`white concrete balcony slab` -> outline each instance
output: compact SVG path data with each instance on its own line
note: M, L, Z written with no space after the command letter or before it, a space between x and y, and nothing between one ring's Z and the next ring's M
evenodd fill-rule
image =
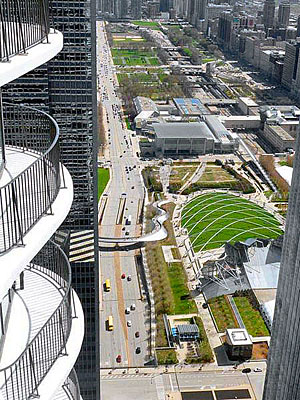
M0 88L6 84L9 83L51 60L53 58L63 49L63 35L58 31L50 30L48 37L48 43L46 38L40 42L35 44L31 47L26 49L26 53L20 52L12 56L10 56L9 61L4 61L0 62Z
M55 121L48 114L26 106L5 105L3 112L4 116L4 127L6 134L6 163L0 182L0 272L1 276L0 285L0 298L2 298L25 267L61 225L70 210L73 198L73 188L71 176L66 169L60 163L59 140L59 129Z
M72 393L74 400L78 398L79 389L75 373L70 373L79 354L84 334L84 318L81 304L77 295L71 288L71 271L69 262L59 246L49 241L24 271L24 289L18 290L13 299L13 303L21 298L25 308L18 305L15 309L12 307L4 342L0 368L0 400L22 400L35 397L45 400L52 399L65 382L65 393ZM22 349L19 343L23 344Z

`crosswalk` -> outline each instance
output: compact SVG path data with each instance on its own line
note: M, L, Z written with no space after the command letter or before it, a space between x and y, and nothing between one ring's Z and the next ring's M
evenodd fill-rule
M161 383L160 381L157 383L159 387L163 384L162 379L160 374L154 373L146 373L148 374L140 373L134 373L136 374L130 373L132 374L115 374L105 375L101 375L101 380L120 380L118 379L127 380L131 380L137 378L145 378L149 379L153 378L158 379L159 376L161 379Z

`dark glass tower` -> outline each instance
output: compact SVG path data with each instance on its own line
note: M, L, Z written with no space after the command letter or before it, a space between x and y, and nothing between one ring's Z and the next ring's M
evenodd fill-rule
M293 166L293 174L289 200L288 210L278 284L274 317L272 327L272 331L266 379L263 400L296 400L300 398L300 328L300 298L299 294L300 288L300 215L299 211L300 203L300 177L299 173L300 165L300 137L298 131L296 150L296 154Z
M74 187L74 199L71 211L65 223L65 227L73 232L73 239L76 244L76 252L72 254L72 235L71 235L70 258L72 269L72 283L81 300L85 316L85 336L81 352L75 367L78 375L83 400L96 400L100 398L99 382L100 378L99 343L99 295L98 256L97 245L98 241L97 218L97 159L98 145L97 116L96 76L96 0L83 0L79 1L61 0L50 0L54 26L64 34L64 47L59 56L48 64L48 83L50 112L57 121L60 127L60 140L62 160L72 175ZM79 242L81 247L78 255L78 246Z

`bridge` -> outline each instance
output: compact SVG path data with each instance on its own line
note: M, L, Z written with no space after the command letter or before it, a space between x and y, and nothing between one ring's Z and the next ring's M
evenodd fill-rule
M153 242L163 240L167 238L168 234L163 224L169 218L169 214L160 207L163 205L169 203L169 200L162 201L156 202L152 205L157 211L157 215L154 217L152 219L154 225L154 229L149 233L139 237L118 237L120 238L112 237L111 238L105 237L99 237L99 246L101 242L102 243L116 243L131 244L147 242Z

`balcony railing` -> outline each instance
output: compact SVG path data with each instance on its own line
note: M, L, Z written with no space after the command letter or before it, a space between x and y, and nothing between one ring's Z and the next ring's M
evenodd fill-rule
M28 49L44 40L48 41L49 27L49 9L48 0L0 0L0 61L9 61L10 57L19 54L25 53Z
M72 371L70 373L63 386L63 388L65 392L70 400L80 400L80 388L76 372L73 368Z
M15 362L4 369L0 370L0 380L5 382L0 389L1 393L0 397L6 400L26 400L32 398L39 397L39 386L57 359L63 355L67 355L66 348L66 344L68 340L75 311L71 288L71 272L70 265L66 256L59 246L51 241L49 241L32 261L28 268L36 270L50 279L54 280L58 285L63 294L61 302L47 321ZM72 386L72 391L76 391Z
M28 152L35 157L35 161L4 186L0 188L0 254L7 251L16 245L23 245L24 236L42 216L48 213L52 214L52 204L56 198L60 188L60 165L59 161L60 155L58 139L59 135L59 129L55 120L46 113L30 107L4 104L3 111L4 129L6 145L12 146L21 152Z

